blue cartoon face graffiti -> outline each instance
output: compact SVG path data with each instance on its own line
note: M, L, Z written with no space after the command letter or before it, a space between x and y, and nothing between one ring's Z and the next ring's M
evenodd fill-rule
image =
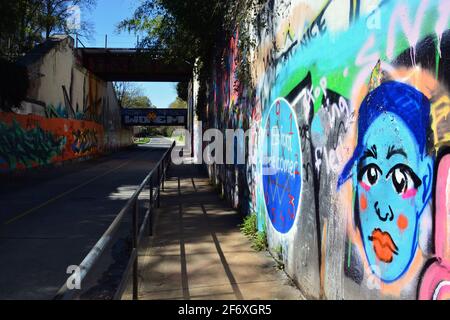
M366 257L373 272L387 283L395 281L407 271L417 251L419 228L419 219L430 197L433 161L427 154L427 128L429 124L430 105L426 97L410 86L395 82L387 82L372 92L364 101L360 109L358 125L358 144L353 157L344 170L340 179L340 185L351 176L355 187L355 220L361 235Z
M301 167L302 169L299 132L295 113L287 101L283 99L277 99L266 114L263 124L263 152L262 175L264 198L267 212L274 228L281 233L286 233L291 229L296 217L300 201L301 187Z
M358 202L359 208L360 229L367 257L370 265L383 265L380 269L382 278L386 281L395 280L408 266L413 256L417 246L419 209L423 207L422 199L418 192L422 185L422 179L418 177L427 171L422 166L427 163L422 161L414 138L407 127L399 117L391 113L385 113L375 120L366 133L364 139L364 145L367 149L359 160L354 177L354 182L357 187Z

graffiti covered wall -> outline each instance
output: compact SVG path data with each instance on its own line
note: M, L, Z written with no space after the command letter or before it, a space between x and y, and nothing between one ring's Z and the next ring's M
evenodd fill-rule
M249 142L236 147L245 149L246 165L210 165L210 177L220 185L233 205L247 213L257 213L259 230L266 230L271 250L281 252L287 270L308 297L335 299L386 299L399 298L448 299L450 287L450 190L449 167L450 125L450 3L445 0L294 0L271 0L258 15L265 20L265 28L256 32L257 49L252 53L253 89L241 85L236 77L239 31L231 38L222 54L224 63L216 63L210 88L207 127L250 130Z
M91 121L84 121L65 119L49 119L36 115L19 115L11 113L0 113L0 172L12 170L32 168L73 159L90 155L97 155L104 151L101 142L103 139L104 131L101 125Z
M22 107L13 113L0 112L0 172L27 169L88 156L93 156L133 144L131 129L123 128L121 122L120 107L112 84L99 79L79 63L73 47L73 40L69 37L58 37L49 39L18 62L27 67L30 78L30 86L27 93L27 98L22 103Z

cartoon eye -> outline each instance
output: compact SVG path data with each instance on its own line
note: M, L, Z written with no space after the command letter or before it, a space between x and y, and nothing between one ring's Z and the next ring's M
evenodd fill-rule
M391 169L387 176L388 180L392 175L392 182L395 189L397 193L401 194L413 188L417 188L421 185L421 181L417 176L412 170L412 169L405 165L399 164Z
M360 171L358 179L364 183L369 186L372 186L376 184L382 174L382 172L378 166L374 164L369 164Z

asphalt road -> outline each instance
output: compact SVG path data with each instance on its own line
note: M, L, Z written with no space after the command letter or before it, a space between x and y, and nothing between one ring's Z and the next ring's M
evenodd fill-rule
M0 299L52 299L67 278L66 270L69 265L78 265L102 235L137 187L169 146L169 142L164 139L153 139L150 144L141 146L97 159L52 169L44 169L32 174L18 178L0 179ZM105 258L109 263L105 263L105 267L112 261L115 265L124 266L127 247L126 237L130 227L125 225L120 232L124 237L111 248L110 257ZM105 278L111 277L111 270L96 275ZM102 290L91 290L91 297ZM121 272L115 269L116 277L115 281Z

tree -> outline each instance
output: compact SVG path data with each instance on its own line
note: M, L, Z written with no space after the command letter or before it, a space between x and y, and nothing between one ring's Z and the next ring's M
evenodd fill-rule
M126 103L128 105L127 108L154 108L154 107L150 99L146 96L137 96L135 97L130 97Z
M126 96L135 96L139 95L140 92L138 87L132 83L128 82L114 82L113 84L116 95L120 105L123 105L123 101Z
M0 55L6 57L10 60L14 60L21 55L26 53L32 49L35 45L50 37L54 33L75 34L81 37L89 38L93 30L92 24L85 20L80 20L80 24L75 28L69 24L69 18L73 13L74 6L78 6L82 10L89 11L95 4L97 0L16 0L12 1L0 0L0 12L2 12L2 19L0 19Z
M116 82L113 84L118 100L119 104L124 108L130 108L132 103L131 104L132 99L133 99L138 96L141 95L141 88L140 88L134 84L129 82Z
M187 107L187 102L183 100L178 97L177 96L176 100L169 105L169 108L176 109L186 109Z
M223 9L225 1L219 0L188 1L178 0L144 0L136 10L132 17L121 22L118 26L119 31L137 32L143 32L148 34L141 42L140 45L165 51L165 57L169 60L179 60L194 64L197 57L207 55L212 52L216 44L216 39L217 33L221 28L223 17Z
M42 4L41 13L41 25L46 39L49 38L52 33L59 32L66 34L76 34L84 37L88 37L92 30L92 25L85 20L81 21L79 25L75 29L71 29L68 23L69 19L73 13L73 8L77 7L86 11L90 10L96 5L96 0L41 0Z
M179 98L184 101L188 101L188 82L179 82L176 86L177 93Z
M238 26L241 34L245 40L244 43L248 45L250 40L247 36L249 32L246 27L250 22L255 23L257 19L253 13L264 5L268 0L193 0L189 1L181 0L142 0L141 4L136 10L131 18L124 20L117 25L118 30L138 33L147 33L146 37L140 42L142 46L165 50L165 58L187 61L193 65L198 57L204 65L208 64L208 59L213 57L214 49L222 47L224 39L233 35Z
M10 60L14 60L20 54L28 51L33 47L35 43L42 40L41 29L39 24L39 20L41 5L41 1L37 0L18 0L14 1L0 1L0 12L2 12L2 19L0 19L0 54Z
M137 33L146 33L146 37L141 41L140 46L162 51L162 55L166 60L175 62L184 61L195 67L200 84L199 89L199 101L197 105L197 114L201 116L205 114L206 101L208 97L207 84L211 80L212 72L212 67L221 57L221 52L227 41L239 28L238 54L236 71L239 82L243 85L251 86L252 83L249 54L256 44L251 35L251 29L259 30L259 26L265 22L263 17L254 13L261 9L268 0L193 0L189 1L181 0L142 0L141 4L136 10L131 18L122 21L117 27L119 31L125 31Z
M129 82L114 82L114 87L118 101L122 108L154 108L157 106L154 106L149 98L143 94L142 88L133 83Z
M6 111L10 111L14 108L20 108L20 103L24 100L26 96L29 83L29 78L28 73L26 67L15 64L4 59L0 58L0 70L3 70L0 74L0 110Z

